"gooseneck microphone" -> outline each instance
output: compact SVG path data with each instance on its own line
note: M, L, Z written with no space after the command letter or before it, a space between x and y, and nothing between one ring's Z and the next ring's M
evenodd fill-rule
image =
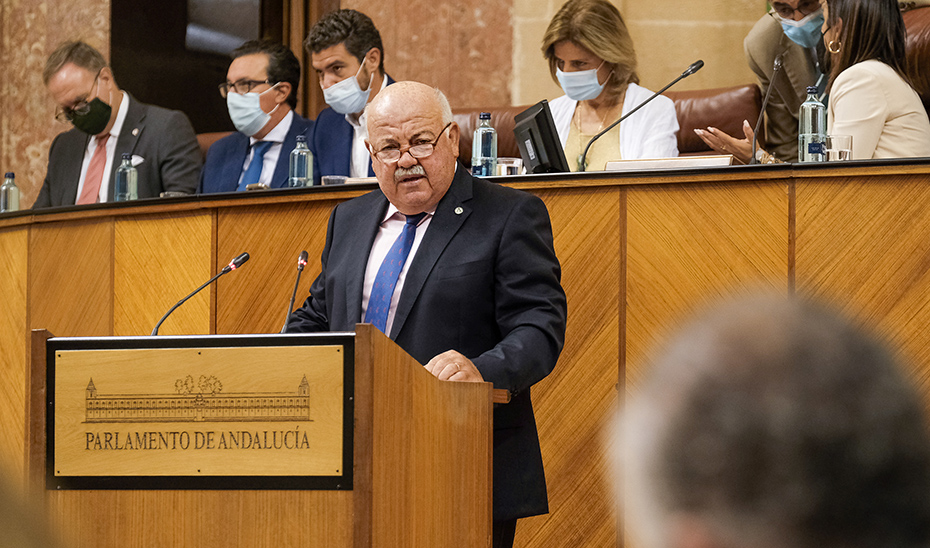
M289 317L294 305L301 275L302 272L307 263L308 258L308 254L305 250L300 253L298 260L297 276L291 298L288 306L284 324L280 333L286 333Z
M251 258L248 253L242 253L234 259L218 273L205 283L171 307L163 317L159 321L151 332L151 336L157 336L159 328L172 312L189 299L216 280L220 277L238 268Z
M766 94L762 103L760 113L755 126L750 150L751 156L749 164L751 165L760 163L756 153L757 136L764 116L766 107L772 91L775 86L775 80L783 65L783 58L786 52L783 52L774 59L773 71Z
M586 171L586 158L588 151L593 143L599 138L650 102L662 93L684 78L693 74L702 68L704 64L703 60L698 60L690 65L684 72L667 85L642 102L620 118L591 138L584 150L579 163L579 171Z

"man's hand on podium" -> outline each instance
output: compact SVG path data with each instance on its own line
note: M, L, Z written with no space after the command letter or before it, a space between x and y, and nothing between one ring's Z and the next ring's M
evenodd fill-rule
M483 377L474 365L473 362L460 353L454 350L450 350L437 355L424 366L428 371L436 377L441 380L469 382L483 382Z

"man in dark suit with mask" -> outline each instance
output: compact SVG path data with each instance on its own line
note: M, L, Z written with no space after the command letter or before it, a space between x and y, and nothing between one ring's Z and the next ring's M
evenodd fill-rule
M567 303L560 282L560 265L555 255L549 217L544 203L535 196L472 177L457 161L459 130L444 95L428 86L412 82L400 82L383 90L368 108L368 146L380 189L336 206L330 218L320 273L305 304L291 315L287 324L291 332L350 331L361 321L374 324L440 380L489 382L512 393L512 401L494 410L493 514L495 547L511 546L517 519L548 512L542 460L529 389L553 370L564 342Z
M257 40L244 43L232 53L233 60L228 70L226 81L220 85L220 93L226 100L230 117L238 131L214 143L209 149L201 178L201 193L244 191L249 184L259 183L271 188L288 187L290 153L295 149L298 135L308 136L313 126L313 121L303 118L294 111L297 105L297 92L301 77L300 63L291 50L281 43L268 40Z
M58 47L48 60L42 77L51 96L58 106L57 119L73 124L73 129L57 136L50 147L47 175L33 208L113 201L115 174L124 153L132 154L132 162L138 171L138 198L158 197L164 191L192 194L196 189L201 166L201 155L192 126L183 113L140 103L118 87L111 69L97 50L83 42L67 42Z
M380 34L373 22L367 15L352 9L340 9L325 15L310 29L305 46L317 75L328 107L318 115L309 146L314 155L315 168L314 173L317 181L324 175L341 175L351 177L374 177L369 156L364 144L366 125L365 106L394 81L384 72L384 51Z

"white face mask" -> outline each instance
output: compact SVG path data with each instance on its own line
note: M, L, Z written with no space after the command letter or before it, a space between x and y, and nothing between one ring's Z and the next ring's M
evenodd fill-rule
M244 94L231 92L227 94L227 106L231 120L238 131L248 136L252 136L259 132L271 119L271 115L281 104L277 104L270 114L263 111L260 104L260 98L262 94L273 89L276 85L261 93L251 92Z
M373 77L369 76L369 82L368 89L363 91L358 84L358 77L364 65L363 62L357 73L354 77L347 78L323 90L325 102L335 111L343 115L356 113L362 111L367 103L370 94Z
M570 99L577 101L591 100L597 98L602 92L606 84L606 79L604 85L598 82L597 72L605 61L595 69L583 71L568 72L564 72L557 68L556 73L557 78L563 90Z

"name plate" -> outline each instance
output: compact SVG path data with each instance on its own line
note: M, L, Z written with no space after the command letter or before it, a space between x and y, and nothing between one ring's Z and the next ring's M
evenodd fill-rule
M352 405L354 336L327 334L323 336L306 335L57 339L48 340L48 489L351 489L352 449Z

